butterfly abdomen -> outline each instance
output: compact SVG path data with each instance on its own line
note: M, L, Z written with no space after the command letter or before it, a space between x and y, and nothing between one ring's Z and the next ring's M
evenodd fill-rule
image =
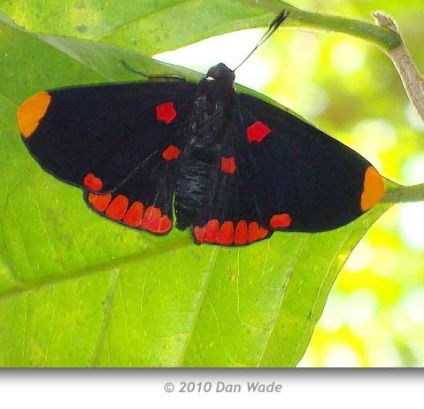
M213 182L215 171L215 166L214 161L208 162L189 157L187 158L182 158L179 164L179 169L175 194L175 209L177 221L177 228L184 229L198 220L201 211L210 204L210 193L213 186Z

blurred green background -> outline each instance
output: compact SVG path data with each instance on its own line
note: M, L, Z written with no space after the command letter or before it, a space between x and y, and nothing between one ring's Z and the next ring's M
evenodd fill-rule
M237 73L237 82L260 91L298 113L321 129L352 147L373 163L386 178L405 185L424 182L424 126L409 103L397 74L389 58L378 48L361 40L339 34L281 29ZM424 203L396 205L380 219L356 248L336 281L306 354L299 366L346 367L424 367ZM295 6L310 11L343 15L348 17L372 21L371 12L379 9L392 16L398 24L406 44L419 69L424 68L424 4L422 0L387 0L383 1L363 0L307 0L290 2ZM206 42L177 54L168 54L160 58L203 71L221 60L231 67L236 66L254 45L263 30L253 30Z

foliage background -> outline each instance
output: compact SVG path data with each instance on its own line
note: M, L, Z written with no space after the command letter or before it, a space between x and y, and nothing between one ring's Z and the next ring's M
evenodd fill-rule
M424 179L424 127L411 108L395 70L390 61L379 48L360 40L340 34L290 32L280 30L272 40L272 44L262 50L266 63L272 66L275 74L264 90L267 94L305 116L319 127L349 144L374 163L384 176L401 184L423 183ZM336 281L301 366L424 366L424 238L424 207L420 204L404 204L393 207L375 224L356 248ZM370 12L380 9L392 16L398 24L406 44L420 71L424 69L424 50L422 46L424 34L424 8L421 0L409 0L402 2L395 0L375 1L305 0L291 2L296 6L312 11L333 13L371 21ZM278 49L283 58L273 58Z
M271 79L262 89L266 94L294 110L323 129L352 146L374 163L386 177L405 184L422 181L419 170L423 169L421 151L422 125L414 117L399 80L390 62L379 49L362 41L339 34L309 33L296 30L280 30L260 53L265 62L259 76ZM417 227L421 217L410 218L421 211L417 206L404 206L393 209L380 220L357 248L333 288L323 316L301 366L421 366L424 359L424 352L421 346L423 325L422 308L424 304L422 241L407 224ZM308 10L343 15L370 21L369 12L380 8L392 15L398 22L415 59L419 62L424 60L421 49L422 22L424 17L420 1L409 1L407 5L392 1L334 1L293 1L293 5ZM87 26L79 25L78 31L90 38L102 34L86 32ZM167 31L163 29L158 32L158 44ZM86 294L91 298L99 289L93 280L93 294ZM238 82L247 83L240 74ZM75 17L75 21L81 21L80 15ZM222 288L222 283L217 282L217 288ZM172 294L168 288L163 294ZM126 298L121 299L124 308ZM76 289L76 297L81 297Z

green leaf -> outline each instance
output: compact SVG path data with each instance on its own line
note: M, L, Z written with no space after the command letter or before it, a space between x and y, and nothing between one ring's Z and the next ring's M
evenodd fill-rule
M83 201L80 190L64 184L42 171L21 142L15 121L16 109L22 101L36 91L79 84L140 80L120 64L121 60L150 74L182 72L194 79L196 75L154 62L126 49L99 43L36 35L20 30L6 19L0 19L0 72L2 80L0 86L0 206L2 213L0 220L0 366L130 366L155 367L194 366L219 367L295 366L303 355L337 274L352 249L375 220L388 208L389 204L379 205L359 220L335 231L317 234L275 233L271 239L244 248L226 248L193 244L189 233L175 230L165 237L157 237L112 223L89 211Z
M267 26L277 14L284 9L290 12L290 19L284 23L286 27L295 27L342 32L366 39L386 49L390 49L400 44L401 38L392 31L366 22L328 15L313 13L299 9L286 2L279 0L221 0L213 1L191 0L161 0L157 1L111 0L107 2L100 0L62 0L60 8L55 1L35 0L0 0L0 10L29 31L45 34L59 35L80 39L89 39L117 45L151 56L158 53L180 47L212 36L243 29Z
M175 48L215 35L234 30L269 24L273 17L284 8L292 7L279 0L246 1L222 0L218 1L180 0L139 1L127 0L114 0L106 2L99 0L86 0L82 1L64 0L59 8L55 2L35 0L18 0L14 1L0 0L0 10L29 31L46 34L61 35L74 38L95 40L123 46L137 51L145 55L152 55L158 52Z

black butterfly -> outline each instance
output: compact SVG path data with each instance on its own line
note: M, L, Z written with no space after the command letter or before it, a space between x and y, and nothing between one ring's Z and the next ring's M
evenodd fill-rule
M161 81L76 87L38 93L24 102L18 110L18 122L22 137L30 152L44 169L63 181L82 188L87 204L101 215L130 227L161 235L169 232L175 222L178 229L192 228L195 242L232 246L244 245L270 237L275 230L315 232L333 229L350 222L372 207L384 194L383 180L374 167L356 152L293 115L255 97L234 91L235 72L221 63L209 69L205 78L196 84L179 79L165 78ZM278 15L254 50L267 39L288 16L285 11Z

